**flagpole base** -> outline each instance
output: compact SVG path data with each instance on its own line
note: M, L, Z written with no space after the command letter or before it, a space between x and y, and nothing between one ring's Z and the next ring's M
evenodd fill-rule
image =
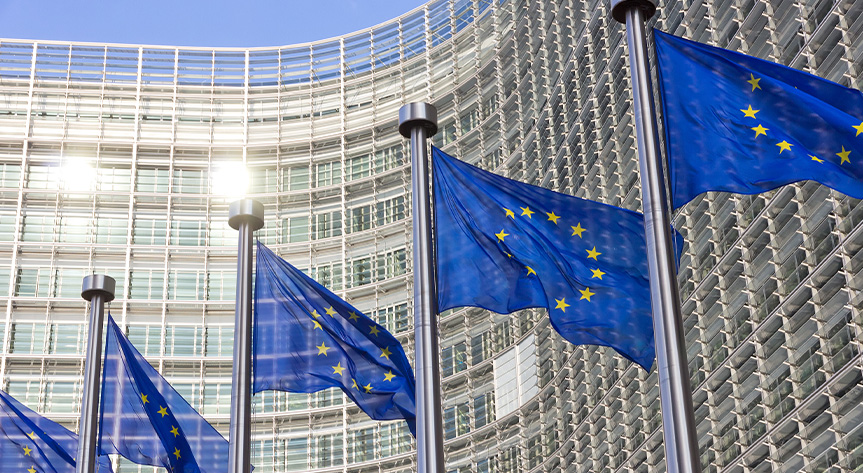
M651 18L655 13L657 9L656 3L651 0L611 0L611 16L617 21L626 25L626 12L633 7L641 8L643 15L645 21Z

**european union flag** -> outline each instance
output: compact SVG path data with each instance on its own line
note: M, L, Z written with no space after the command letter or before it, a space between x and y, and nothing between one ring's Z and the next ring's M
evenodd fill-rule
M253 392L268 390L308 393L339 386L371 419L382 420L404 419L415 436L415 382L412 369L400 343L384 328L290 264L259 242L257 248L253 338Z
M66 428L38 414L17 401L7 393L0 391L0 471L6 472L29 473L74 473L76 468L75 459L78 447L78 437ZM111 473L110 459L104 454L98 458L97 471Z
M100 448L110 454L118 454L137 464L161 466L174 473L219 473L228 471L228 442L188 404L158 372L145 360L124 335L109 314L102 380L100 434Z
M451 157L433 147L433 183L439 310L475 305L501 314L531 307L547 308L552 326L571 343L608 346L649 371L655 356L643 216L635 212L566 195L508 179L480 169Z
M802 180L813 180L855 198L863 198L863 93L804 72L742 54L686 40L654 30L658 61L666 141L671 177L673 206L677 209L706 191L726 191L747 194L759 193Z

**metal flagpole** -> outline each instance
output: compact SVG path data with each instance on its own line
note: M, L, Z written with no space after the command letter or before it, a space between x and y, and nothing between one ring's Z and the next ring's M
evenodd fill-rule
M90 301L90 310L87 352L85 363L85 373L84 388L79 428L79 441L76 465L76 473L94 473L97 455L96 449L100 379L100 370L102 343L102 331L104 316L104 303L114 300L115 280L109 276L100 274L94 274L84 277L81 295L83 299Z
M417 412L418 473L442 473L444 469L442 417L437 319L438 311L433 249L431 235L431 219L427 138L437 133L437 110L433 105L426 103L409 103L399 109L399 133L411 139L413 235L414 315L416 352Z
M626 25L627 44L629 50L635 114L637 142L641 179L649 269L651 301L654 324L667 471L671 473L696 473L701 471L693 409L679 296L677 287L673 243L670 231L670 221L650 77L645 32L645 21L655 13L656 7L652 0L611 0L613 18Z
M250 199L244 199L230 203L228 224L238 232L237 295L236 300L233 357L231 409L229 441L228 473L250 473L251 457L250 435L251 431L251 353L252 331L252 260L253 232L263 226L264 209L260 202Z

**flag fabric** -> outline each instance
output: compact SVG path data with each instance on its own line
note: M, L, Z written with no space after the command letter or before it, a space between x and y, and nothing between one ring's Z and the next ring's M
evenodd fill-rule
M137 464L160 466L173 473L222 473L228 470L228 441L202 418L144 358L133 346L109 314L102 379L100 434L100 448L107 453L120 455Z
M724 191L747 194L764 192L783 185L803 180L813 180L855 198L863 198L863 93L801 71L739 53L694 42L654 30L659 73L666 143L671 179L673 207L679 208L700 194L709 191Z
M74 473L76 469L76 461L78 445L78 436L61 425L34 412L5 392L0 391L0 472L31 473ZM110 460L106 455L98 456L96 466L99 473L111 472Z
M415 398L415 382L412 368L399 341L384 328L290 264L259 242L257 248L253 338L253 392L268 390L308 393L339 386L371 419L381 420L405 419L414 436L416 419Z
M438 302L440 311L463 306L479 307L499 313L507 313L526 308L547 308L552 326L571 343L607 346L649 371L655 357L643 216L639 213L562 194L502 177L453 158L433 147L433 176ZM678 257L682 243L677 234Z

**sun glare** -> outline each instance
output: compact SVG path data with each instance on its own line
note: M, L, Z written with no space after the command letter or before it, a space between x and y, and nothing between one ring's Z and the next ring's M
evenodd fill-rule
M237 199L245 197L248 187L248 171L243 163L236 162L232 163L223 163L215 166L212 185L213 194L223 196L232 199Z

